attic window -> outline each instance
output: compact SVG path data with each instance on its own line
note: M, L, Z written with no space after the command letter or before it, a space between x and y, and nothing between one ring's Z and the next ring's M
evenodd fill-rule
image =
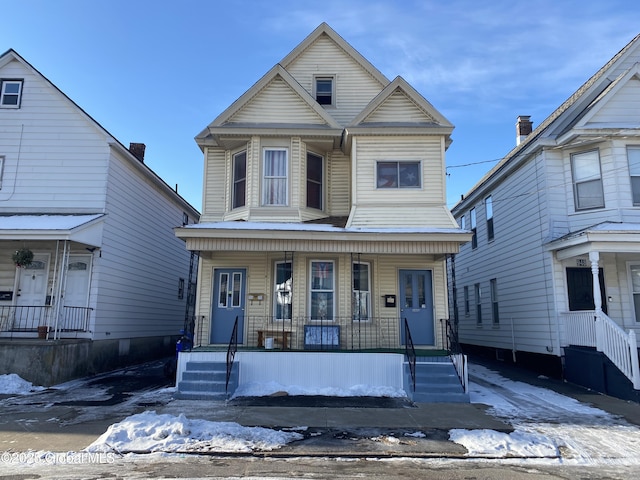
M334 105L334 99L335 95L334 88L334 77L330 76L319 76L315 78L315 85L314 83L316 101L321 105L326 105L330 106Z
M20 108L23 80L0 80L0 107L5 108Z

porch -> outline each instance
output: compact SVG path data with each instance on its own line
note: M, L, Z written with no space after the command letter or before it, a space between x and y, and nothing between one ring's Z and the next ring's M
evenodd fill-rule
M190 399L229 398L239 386L254 384L282 385L285 389L292 386L296 391L315 390L329 396L342 396L336 392L375 388L383 396L406 396L415 401L424 402L469 402L466 358L459 350L453 329L447 320L441 320L443 344L448 346L447 350L416 348L412 341L408 322L404 321L404 331L392 340L379 329L357 325L345 330L346 335L341 336L340 322L307 324L308 319L295 319L275 325L262 318L239 319L235 321L228 346L202 345L192 350L179 352L176 377L177 397ZM250 339L245 346L238 344L240 322L251 326L246 337ZM397 344L401 337L404 346Z
M628 396L634 399L640 398L640 369L639 354L636 333L633 329L626 332L613 320L600 310L562 312L560 315L560 322L562 330L562 346L565 350L565 370L570 377L575 377L577 383L591 383L587 386L603 393L609 393L613 390L629 390ZM615 375L606 375L604 371L599 375L595 375L593 370L604 370L606 366L595 368L595 364L604 365L596 359L600 356L606 358L621 375L623 384L628 384L628 388L613 379ZM588 358L593 358L596 363L590 365ZM584 380L589 377L597 379L594 384L592 380Z
M88 337L90 316L93 309L88 307L63 306L58 308L50 305L44 306L0 306L0 338L8 339L29 338L58 339L81 338Z

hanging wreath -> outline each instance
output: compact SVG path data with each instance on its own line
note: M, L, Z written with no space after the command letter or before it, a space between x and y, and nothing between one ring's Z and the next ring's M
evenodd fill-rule
M34 255L32 251L26 248L23 248L18 250L12 255L12 259L14 263L17 267L22 267L30 265L33 261Z

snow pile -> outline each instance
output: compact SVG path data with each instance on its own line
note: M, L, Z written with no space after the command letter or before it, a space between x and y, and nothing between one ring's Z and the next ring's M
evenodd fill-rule
M340 397L356 397L360 396L373 397L392 397L397 398L406 397L406 391L385 386L355 385L347 389L334 387L312 388L294 385L283 385L276 382L267 382L263 383L251 382L239 386L234 394L232 398L241 397L253 397L270 396L276 394L283 394L295 396L317 396Z
M451 441L463 445L468 451L468 456L494 458L522 457L529 458L554 458L562 456L555 442L544 435L517 430L508 434L492 430L480 429L476 430L454 429L449 431L449 437Z
M233 422L214 422L202 420L191 420L182 415L176 416L165 414L158 414L154 411L148 411L128 417L119 423L111 425L103 435L85 449L89 452L147 453L156 452L243 452L275 450L291 442L303 439L301 434L294 432L286 432L259 427L245 427Z
M35 391L40 391L45 389L44 387L36 386L29 382L23 379L18 374L5 374L0 376L0 394L28 394Z

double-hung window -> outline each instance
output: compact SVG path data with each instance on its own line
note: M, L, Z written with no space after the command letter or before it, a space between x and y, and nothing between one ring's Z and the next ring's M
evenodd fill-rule
M370 320L371 305L370 274L370 267L368 263L357 262L352 264L353 292L352 303L352 309L353 321L366 321Z
M476 215L476 211L473 207L470 211L470 225L472 233L472 237L471 241L472 249L473 249L477 248L477 234Z
M381 161L377 163L377 188L381 189L392 188L421 188L420 161Z
M0 80L0 108L20 108L22 92L23 82L22 80Z
M274 298L276 299L274 307L274 318L280 321L292 319L292 261L282 261L275 264L275 291Z
M627 146L627 154L629 166L633 205L636 206L640 206L640 146Z
M310 152L307 152L307 181L306 185L307 189L307 207L322 210L323 208L323 157Z
M487 239L490 241L494 239L494 231L493 216L492 197L488 196L485 200L485 211L487 231Z
M263 177L263 188L262 205L269 206L286 206L288 203L288 153L287 149L264 149Z
M310 303L311 309L310 314L311 320L333 320L334 314L334 261L321 260L323 261L311 261L311 268Z
M597 149L585 152L572 154L571 158L573 181L575 204L575 209L580 210L605 207L599 153Z
M241 152L237 153L233 156L233 180L232 203L232 208L244 207L246 204L246 158L247 154L245 150Z
M479 325L483 324L482 323L482 314L481 291L481 287L479 283L475 283L477 284L474 284L474 290L476 306L476 323Z
M316 101L321 105L329 106L333 106L335 103L334 99L335 95L334 86L334 76L316 76L315 79L315 85L314 83Z
M4 156L0 156L0 189L2 189L3 174L4 166Z
M490 288L492 311L492 320L494 325L499 324L499 317L498 298L497 279L490 279Z

